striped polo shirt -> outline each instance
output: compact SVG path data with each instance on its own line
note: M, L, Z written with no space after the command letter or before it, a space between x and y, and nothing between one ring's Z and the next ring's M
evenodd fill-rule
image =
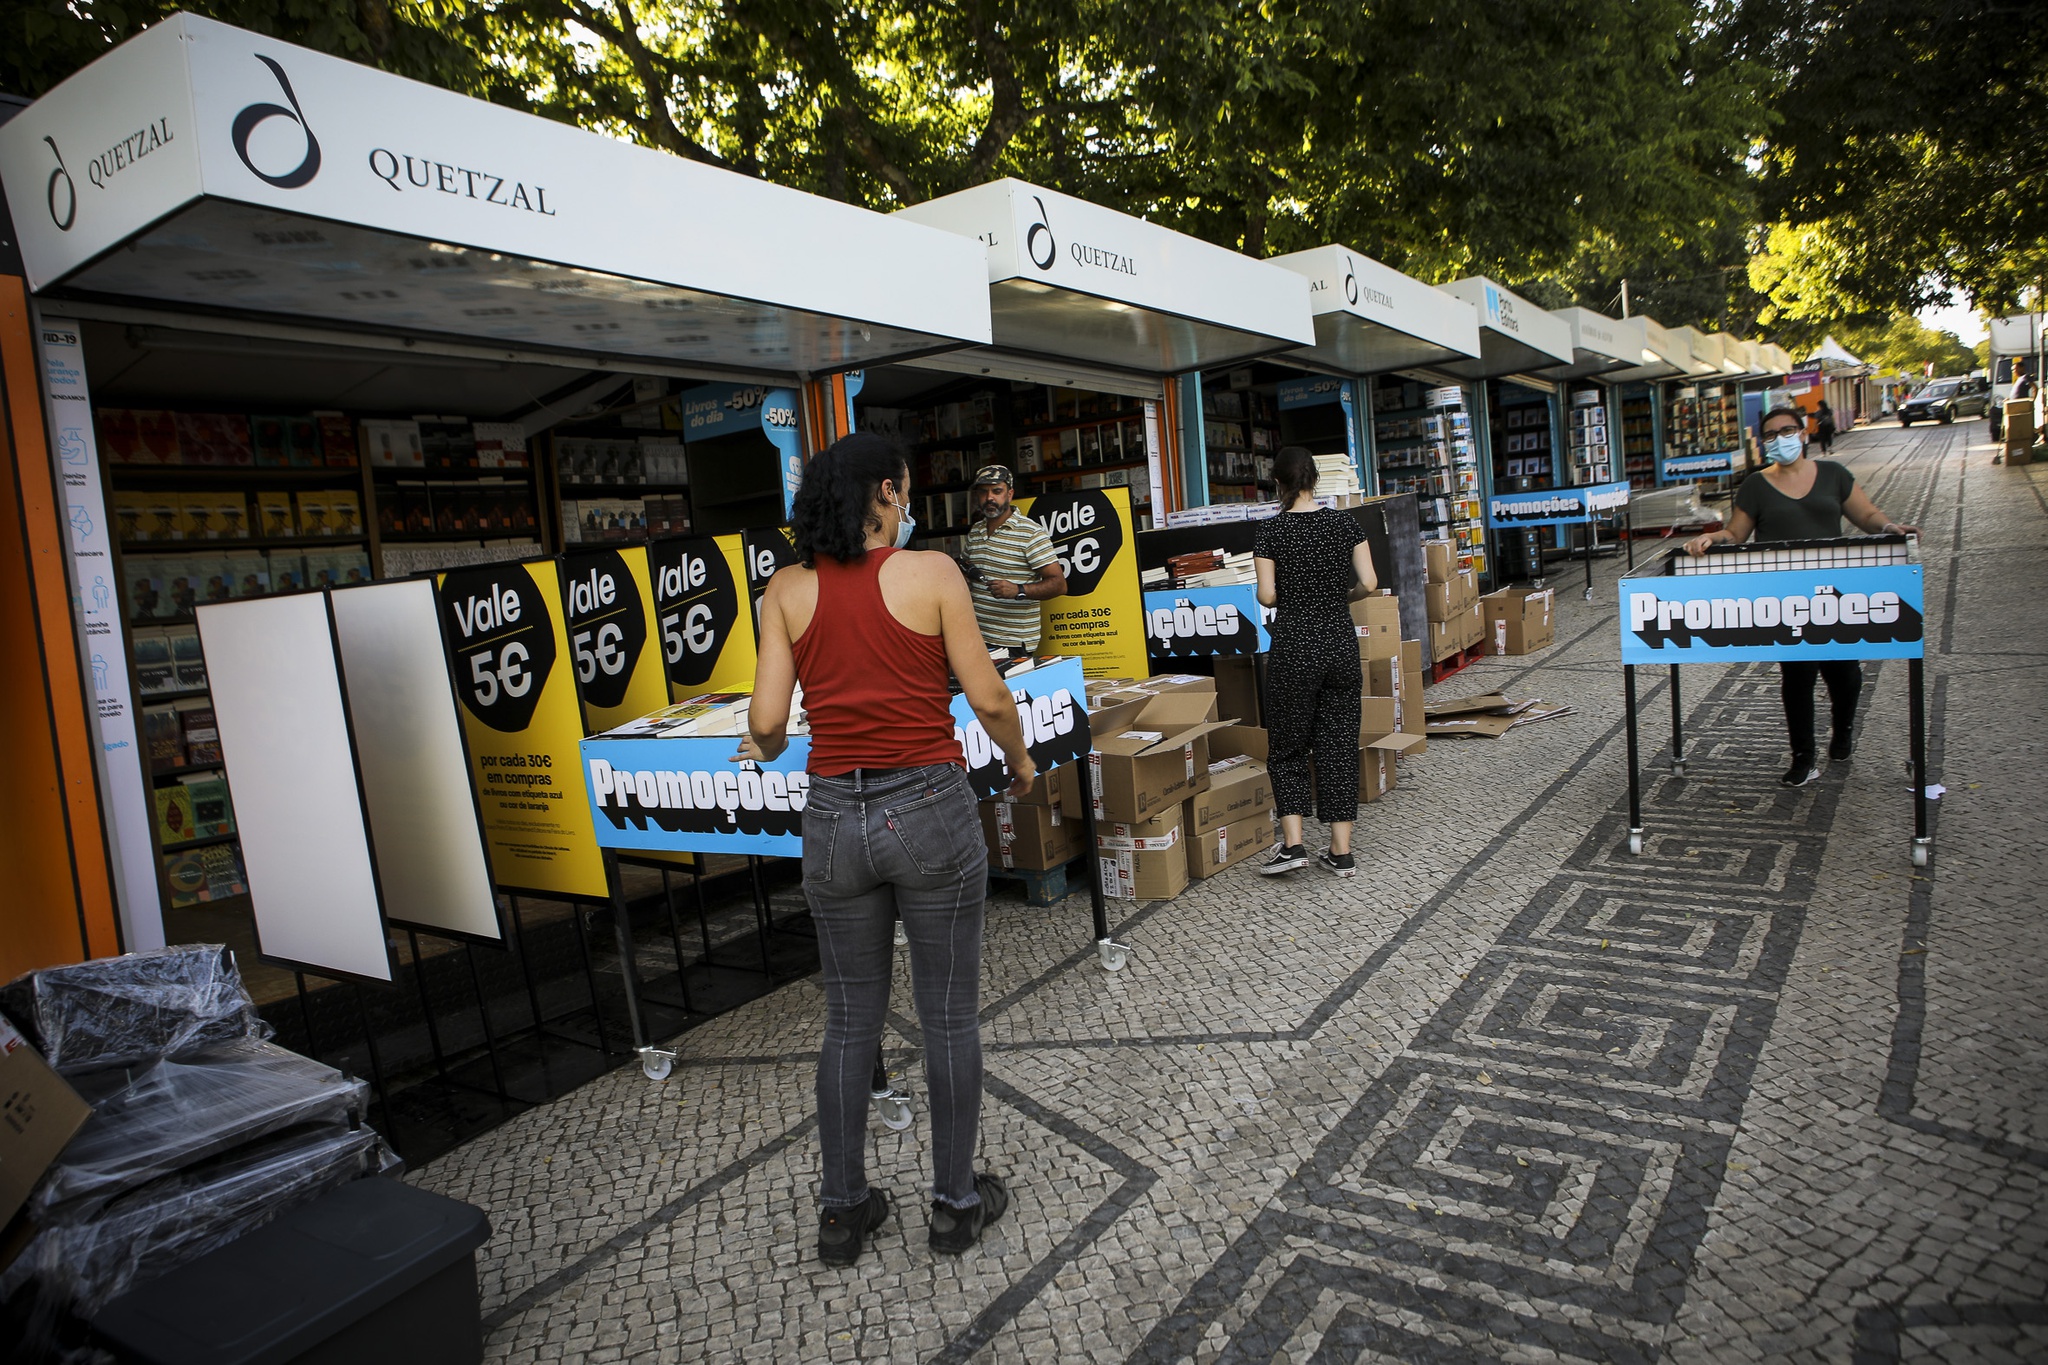
M1041 603L1031 599L997 599L989 594L988 582L1000 579L1024 585L1037 581L1044 566L1057 560L1044 526L1014 509L992 535L985 519L971 529L966 539L966 555L982 575L981 581L971 585L976 616L986 643L991 647L1022 647L1035 651L1041 638Z

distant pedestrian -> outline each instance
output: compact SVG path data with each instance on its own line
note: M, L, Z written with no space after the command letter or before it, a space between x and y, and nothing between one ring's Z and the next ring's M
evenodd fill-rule
M1834 414L1829 404L1824 399L1819 402L1816 417L1815 436L1823 454L1832 454L1832 441L1836 433Z
M1338 877L1351 877L1356 869L1350 843L1358 806L1359 730L1363 681L1355 627L1347 605L1356 591L1370 592L1378 583L1359 521L1345 512L1317 507L1313 497L1317 474L1314 457L1297 446L1279 451L1274 464L1281 511L1260 524L1253 551L1259 603L1276 608L1268 675L1269 768L1282 829L1281 844L1258 871L1271 876L1308 865L1302 822L1312 808L1330 827L1330 846L1317 863ZM1315 775L1311 802L1311 760Z
M1810 459L1801 415L1796 408L1782 406L1769 409L1758 426L1767 468L1747 477L1738 489L1725 528L1689 539L1684 548L1690 556L1704 556L1712 544L1741 544L1754 536L1760 541L1825 539L1841 536L1843 518L1870 533L1918 534L1918 527L1890 522L1857 484L1852 473L1840 463ZM1787 786L1802 786L1817 779L1814 691L1817 678L1826 678L1832 707L1831 761L1846 762L1853 754L1853 730L1863 676L1856 660L1788 660L1780 663L1782 695L1792 753L1791 765L1780 781Z
M892 927L899 917L908 938L912 995L922 1031L932 1115L933 1196L928 1243L936 1253L964 1253L1005 1211L1010 1195L1000 1178L973 1169L984 1076L978 1010L987 854L949 705L949 670L1007 762L1013 796L1027 791L1035 774L1011 694L991 662L959 567L944 554L911 552L909 468L900 447L864 432L836 441L806 467L790 521L800 562L773 575L761 603L756 687L738 761L770 762L785 750L794 684L802 682L811 738L803 829L802 882L816 924L826 1009L816 1080L823 1189L817 1257L830 1266L851 1266L889 1213L889 1200L866 1181L864 1129L893 976Z

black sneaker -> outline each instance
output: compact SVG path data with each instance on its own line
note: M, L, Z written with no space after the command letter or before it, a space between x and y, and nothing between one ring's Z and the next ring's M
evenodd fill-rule
M1355 865L1353 855L1349 853L1340 854L1326 852L1319 855L1316 861L1323 868L1335 876L1342 878L1349 878L1355 875Z
M929 1231L929 1247L934 1252L953 1255L962 1254L977 1244L984 1229L1000 1220L1009 1205L1007 1189L998 1177L976 1173L973 1183L980 1202L970 1208L958 1209L938 1201L933 1201Z
M1259 865L1257 869L1260 875L1275 875L1305 867L1309 861L1305 845L1281 846L1276 847L1268 859Z
M1836 762L1846 762L1852 757L1854 749L1854 736L1853 727L1835 727L1832 732L1829 753L1830 760Z
M1789 768L1781 778L1781 784L1790 787L1798 787L1806 785L1820 778L1820 771L1812 754L1795 754Z
M888 1200L880 1190L871 1189L864 1203L848 1208L822 1210L820 1218L818 1257L823 1264L838 1267L849 1267L857 1262L869 1237L886 1222L889 1212Z

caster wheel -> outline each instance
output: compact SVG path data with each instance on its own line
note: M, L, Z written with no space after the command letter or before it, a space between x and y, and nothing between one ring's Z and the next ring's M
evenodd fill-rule
M1639 832L1631 832L1628 837L1628 845L1630 853L1634 855L1640 855L1643 851L1643 835Z
M672 1073L674 1060L673 1055L659 1052L650 1049L641 1054L641 1067L644 1075L651 1081L658 1082L666 1080Z
M903 925L899 919L895 925L893 936L894 945L898 947L908 946L907 934Z
M1129 948L1106 939L1098 942L1099 961L1104 970L1111 972L1119 972L1127 965L1129 958Z
M1683 761L1674 761L1671 768L1672 776L1679 778L1685 778L1686 766Z
M1585 589L1582 593L1582 600L1588 602L1592 601L1593 594L1591 589Z
M1929 851L1926 846L1916 843L1911 850L1911 864L1916 867L1924 867L1928 865L1929 857Z
M904 1131L911 1127L913 1117L911 1107L906 1097L893 1093L872 1097L878 1116L885 1127L893 1131Z

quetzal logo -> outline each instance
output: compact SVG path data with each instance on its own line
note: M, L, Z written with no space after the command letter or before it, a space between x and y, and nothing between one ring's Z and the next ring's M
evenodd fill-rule
M1359 288L1354 260L1347 253L1344 258L1346 268L1344 278L1345 293L1348 303L1355 306L1359 301Z
M237 114L231 126L233 145L243 164L259 179L279 189L297 189L311 182L321 167L321 148L306 119L286 74L278 62L256 53L256 59L270 69L290 107L266 102L252 103ZM260 125L273 118L284 118L297 125L303 134L305 146L301 160L290 170L274 175L260 168L252 158L249 141Z
M1038 208L1038 220L1027 230L1026 237L1027 252L1034 264L1042 271L1051 269L1057 257L1057 244L1049 224L1049 217L1042 197L1034 195L1034 201Z
M43 139L52 152L56 164L49 177L46 188L46 204L54 225L61 231L68 232L74 224L78 205L75 185L65 166L62 154L53 138L46 135ZM63 206L60 212L60 189Z

